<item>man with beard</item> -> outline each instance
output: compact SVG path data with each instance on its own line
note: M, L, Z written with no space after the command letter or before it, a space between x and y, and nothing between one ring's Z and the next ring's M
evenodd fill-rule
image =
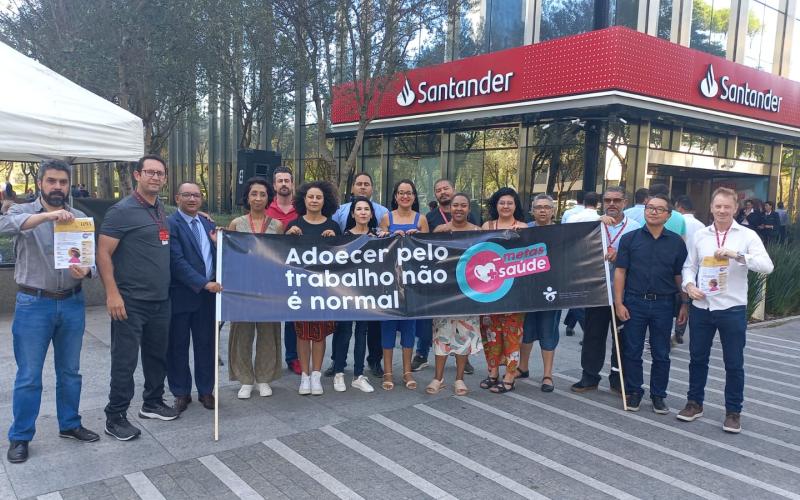
M446 224L452 220L451 207L451 202L455 192L452 182L448 179L443 178L434 182L434 194L438 206L426 214L430 232L434 232L435 228L440 225ZM432 343L432 320L428 319L417 320L416 329L417 341L416 352L412 362L412 371L417 372L428 366L428 356ZM474 369L467 359L465 370L465 374L474 374ZM467 217L467 223L477 225L471 211Z
M581 364L583 372L581 380L571 386L573 392L581 393L597 389L600 379L600 372L605 362L606 342L611 321L612 308L608 306L586 308L585 319L585 329L581 352ZM602 223L602 228L607 238L607 250L605 258L610 264L610 271L613 282L615 260L620 239L623 235L641 228L640 224L624 215L626 200L624 189L617 186L612 186L607 188L603 196L603 203L605 214L600 219ZM611 371L609 377L610 386L613 391L620 392L621 388L618 371L618 358L615 344L612 342L611 365ZM618 332L622 336L621 327Z
M138 363L140 347L144 379L143 404L138 414L140 418L168 420L177 419L181 413L163 402L171 311L169 296L170 274L170 236L163 205L157 198L166 181L166 164L158 155L146 155L139 160L133 175L137 183L135 191L115 204L107 211L100 232L97 255L97 262L106 292L108 312L111 318L111 376L109 401L105 408L106 418L105 433L125 442L137 438L142 432L127 420L127 412L135 391L134 373Z
M10 444L7 455L10 463L21 463L28 459L28 445L35 433L35 424L40 408L42 388L42 370L49 346L52 341L56 378L56 404L59 427L59 436L85 442L98 441L99 435L81 426L81 418L78 412L81 390L80 355L85 324L85 304L81 286L82 279L92 275L91 269L74 264L68 269L54 269L54 222L72 222L77 217L87 217L83 213L65 205L70 186L70 166L61 160L45 160L40 166L38 184L41 195L34 202L13 205L6 216L0 218L0 234L13 234L16 256L15 279L18 285L12 333L17 370L12 400L13 420L8 433Z

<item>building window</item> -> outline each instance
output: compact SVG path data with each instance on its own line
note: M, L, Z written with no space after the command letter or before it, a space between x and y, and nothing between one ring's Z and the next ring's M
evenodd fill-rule
M800 81L800 17L794 20L792 40L790 51L790 59L788 77L793 80Z
M737 142L736 151L736 158L739 159L766 163L770 162L770 157L772 148L770 144L766 143L749 140L744 140L740 138Z
M782 202L785 209L789 212L791 220L796 221L798 214L798 205L800 202L800 148L790 147L784 147L782 153L780 173L780 179L777 188L777 202Z
M722 57L726 56L727 52L728 36L731 8L731 0L694 0L692 7L692 19L691 24L690 47Z
M474 0L470 2L462 2L463 6L460 9L458 39L458 55L462 58L478 55L523 45L524 39L526 8L526 0Z
M543 41L583 33L592 30L594 19L594 0L542 0L542 9L539 40Z
M661 0L659 4L657 31L657 36L662 39L671 40L671 33L673 9L673 4L672 0Z
M610 24L614 26L625 26L635 30L637 29L638 21L638 10L639 0L610 0L609 5L609 16Z
M681 137L680 151L695 154L711 156L725 156L725 136L699 131L683 130Z
M391 192L395 183L403 179L411 179L416 185L421 212L426 214L428 202L435 200L433 193L433 183L441 176L440 157L441 135L437 132L393 136L390 140L388 179L385 191L391 196ZM386 205L390 207L392 199L386 199Z
M652 126L650 132L649 146L653 149L658 149L669 150L671 146L671 129L667 128Z
M772 72L773 66L777 33L782 32L783 23L779 21L786 15L778 10L780 0L750 0L749 4L746 40L744 51L744 64L763 71Z
M605 144L601 144L601 157L604 170L603 181L604 186L627 185L629 178L629 173L633 172L632 168L635 164L637 155L638 125L630 122L623 123L615 120L610 120L604 135L606 139Z

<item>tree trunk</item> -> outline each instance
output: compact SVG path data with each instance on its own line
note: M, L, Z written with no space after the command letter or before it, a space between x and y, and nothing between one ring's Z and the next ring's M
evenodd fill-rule
M126 196L132 193L133 189L133 180L132 178L133 162L119 162L115 164L119 179L120 198Z
M97 190L98 198L105 199L113 199L112 167L110 163L103 163L98 166L98 179Z

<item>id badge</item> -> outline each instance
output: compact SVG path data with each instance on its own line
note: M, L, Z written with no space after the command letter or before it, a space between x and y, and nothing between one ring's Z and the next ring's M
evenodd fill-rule
M162 245L168 245L169 243L169 233L166 229L162 229L160 230L159 231L159 241L160 239Z

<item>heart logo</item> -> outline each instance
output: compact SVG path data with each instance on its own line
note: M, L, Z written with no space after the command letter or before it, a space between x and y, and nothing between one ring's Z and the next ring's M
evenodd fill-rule
M480 280L485 283L487 283L491 280L490 274L496 272L496 268L494 263L490 262L483 265L478 265L474 267L474 275Z

